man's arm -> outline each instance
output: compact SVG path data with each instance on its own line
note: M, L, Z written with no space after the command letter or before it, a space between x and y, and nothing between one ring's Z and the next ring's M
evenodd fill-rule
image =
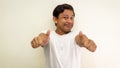
M33 41L32 39L31 44L33 48L38 48L36 47L42 46L42 47L48 43L49 42L50 30L48 30L46 34L44 33L42 33L38 36L33 38Z
M89 40L85 34L81 34L83 33L81 31L75 38L76 42L80 47L84 47L90 51L93 52L95 51L97 47L94 41L90 39Z

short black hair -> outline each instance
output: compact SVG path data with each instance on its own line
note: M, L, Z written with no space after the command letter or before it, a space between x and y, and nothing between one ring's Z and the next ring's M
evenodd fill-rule
M75 15L74 10L72 6L68 4L63 4L56 6L56 7L53 12L53 16L57 18L58 18L59 14L63 12L64 12L65 9L72 10L75 17Z

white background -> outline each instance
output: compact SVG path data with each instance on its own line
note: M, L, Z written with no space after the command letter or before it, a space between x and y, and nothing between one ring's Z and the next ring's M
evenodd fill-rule
M98 47L96 51L97 52L92 53L87 50L84 48L82 48L82 55L81 60L82 68L120 68L120 19L120 1L118 0L0 0L0 68L45 68L45 62L44 53L42 48L33 49L30 43L33 38L34 37L38 35L42 30L48 30L46 29L54 30L55 28L54 23L52 19L52 12L56 5L64 3L68 3L72 5L74 7L76 15L75 20L75 24L73 30L80 30L90 38L94 40L96 43Z

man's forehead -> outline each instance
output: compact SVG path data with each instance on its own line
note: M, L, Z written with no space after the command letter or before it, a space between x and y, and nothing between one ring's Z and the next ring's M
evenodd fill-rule
M60 16L74 16L73 11L72 13L66 12L62 12L64 13L60 13Z

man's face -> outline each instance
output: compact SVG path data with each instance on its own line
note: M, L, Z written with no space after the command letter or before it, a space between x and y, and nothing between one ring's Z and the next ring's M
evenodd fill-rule
M64 12L59 14L58 18L57 18L54 20L56 24L57 28L58 29L63 32L70 32L73 26L74 22L74 15L72 10L66 10L68 9L64 10Z

